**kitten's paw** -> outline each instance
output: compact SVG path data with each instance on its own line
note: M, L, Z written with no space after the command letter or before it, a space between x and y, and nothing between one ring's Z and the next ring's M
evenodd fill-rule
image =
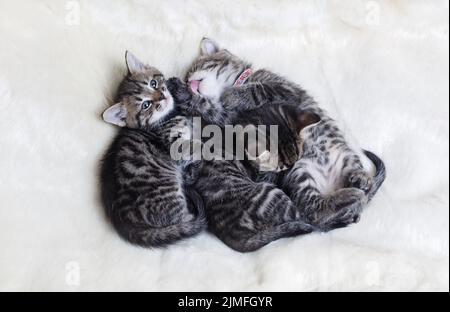
M168 89L173 98L176 103L180 104L189 102L192 98L192 94L190 91L188 86L182 81L178 78L174 77L173 78L169 78L166 82L167 89Z
M189 141L190 140L192 135L191 131L191 127L189 127L189 124L186 118L180 118L180 120L175 124L174 124L170 130L170 139L171 143L179 139L181 139L185 141Z
M259 156L255 158L256 163L258 166L258 170L261 172L273 171L276 172L281 170L284 166L278 162L277 162L275 157L268 151L267 150L263 152L259 155Z
M361 190L356 188L345 188L337 191L327 200L334 213L330 215L326 222L326 226L327 230L330 230L336 228L344 227L352 223L356 223L360 220L360 216L364 205L367 201L367 197L365 193Z
M329 199L330 206L337 212L344 208L353 206L357 204L363 203L366 196L363 190L355 188L344 188L338 190L331 195Z
M347 179L345 185L345 187L350 188L355 188L359 189L363 191L367 194L369 192L373 185L373 179L367 172L363 171L355 171L351 173L350 174Z

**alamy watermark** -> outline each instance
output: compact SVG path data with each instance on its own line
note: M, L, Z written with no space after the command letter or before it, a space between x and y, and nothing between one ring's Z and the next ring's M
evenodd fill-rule
M245 126L239 125L226 125L222 128L216 125L210 125L202 126L201 118L193 117L191 125L182 124L178 127L174 127L170 135L172 138L176 138L172 144L170 150L170 155L173 160L242 160L247 159L256 161L263 165L262 171L266 165L271 168L278 164L278 125L249 125Z

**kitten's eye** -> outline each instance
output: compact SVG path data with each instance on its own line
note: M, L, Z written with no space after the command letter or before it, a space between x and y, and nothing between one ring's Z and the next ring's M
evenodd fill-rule
M144 101L142 104L142 109L146 110L147 109L151 106L152 102L151 104L151 101L147 100L148 101Z
M157 81L153 79L153 80L150 81L150 85L152 88L156 89L158 85Z

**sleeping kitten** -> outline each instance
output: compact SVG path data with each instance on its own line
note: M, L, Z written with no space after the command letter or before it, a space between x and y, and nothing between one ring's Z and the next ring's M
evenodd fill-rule
M277 171L290 167L300 158L303 142L301 135L303 129L320 121L319 115L303 111L295 104L284 102L279 102L269 103L263 106L250 108L243 106L235 106L223 105L217 106L217 110L214 108L209 108L207 113L203 114L203 111L196 106L201 99L189 90L189 86L177 78L170 78L167 82L167 86L175 101L178 103L177 108L179 112L185 116L194 117L201 117L205 123L201 125L210 124L211 120L207 114L211 114L216 121L220 120L219 126L232 125L240 125L244 129L253 130L258 133L256 137L265 136L263 143L245 137L235 138L234 142L234 146L225 147L225 151L228 155L232 154L239 160L235 155L236 145L243 143L248 156L252 150L251 157L256 159L257 163L264 166L266 171ZM270 126L277 125L277 148L275 151L270 145ZM277 160L277 163L263 163L264 158L260 156L264 156L270 160ZM265 155L261 155L261 151L254 153L258 148L262 148L271 156ZM266 132L259 132L256 126L265 126ZM226 133L222 128L222 137L225 137ZM237 136L245 134L243 133L237 133ZM260 146L258 143L265 144Z
M287 210L294 220L311 224L324 231L343 226L358 221L362 208L374 195L385 179L385 168L383 163L375 154L364 151L367 157L375 164L376 172L374 176L370 176L363 166L359 154L350 148L334 120L329 117L306 92L297 85L281 77L266 70L259 70L251 74L244 84L236 86L242 75L250 70L251 66L226 50L221 49L211 40L204 38L201 43L201 55L195 60L186 76L186 80L195 96L190 104L191 111L200 115L210 122L221 125L235 118L228 116L238 111L264 107L268 103L276 103L285 102L296 105L301 111L319 116L321 121L313 127L305 129L304 153L295 164L294 168L277 179L278 184L286 194L273 187L263 186L269 190L256 195L250 192L236 200L235 194L240 192L248 182L246 177L233 172L243 172L237 167L223 169L217 164L212 164L204 170L196 184L206 203L208 219L214 218L213 222L209 222L209 227L219 227L223 238L239 250L250 250L247 244L240 245L241 231L247 231L256 237L268 230L266 226L278 206L271 203L284 201L287 194L294 204L289 204ZM258 209L250 216L245 209L255 202ZM243 210L223 204L242 201ZM220 173L235 175L234 183L229 183ZM227 217L230 210L240 216ZM213 204L216 209L210 209ZM223 166L230 167L231 163Z
M185 118L177 115L173 99L166 87L165 79L159 70L145 65L127 51L126 58L128 73L119 86L117 103L104 112L103 117L106 122L123 127L104 156L101 167L101 190L102 200L108 216L118 233L129 242L146 247L154 247L163 246L194 235L203 230L206 226L202 199L185 178L185 164L173 161L169 154L170 143L173 138L173 130L181 123L186 122Z

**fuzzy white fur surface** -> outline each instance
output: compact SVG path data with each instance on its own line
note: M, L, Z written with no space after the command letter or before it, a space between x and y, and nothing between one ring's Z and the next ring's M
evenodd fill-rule
M223 1L127 1L123 0L69 1L2 1L0 5L0 206L0 290L47 291L138 291L360 291L449 291L449 37L448 1L364 1L360 0L278 1L273 0ZM97 170L101 156L117 129L101 120L101 113L108 105L125 70L124 52L128 49L169 76L182 75L197 53L200 39L204 36L211 37L236 54L252 62L255 69L265 67L301 83L360 145L379 154L386 162L389 177L358 223L343 229L280 240L254 253L242 254L232 251L211 235L206 233L163 250L152 250L135 247L122 241L107 222L98 199Z

